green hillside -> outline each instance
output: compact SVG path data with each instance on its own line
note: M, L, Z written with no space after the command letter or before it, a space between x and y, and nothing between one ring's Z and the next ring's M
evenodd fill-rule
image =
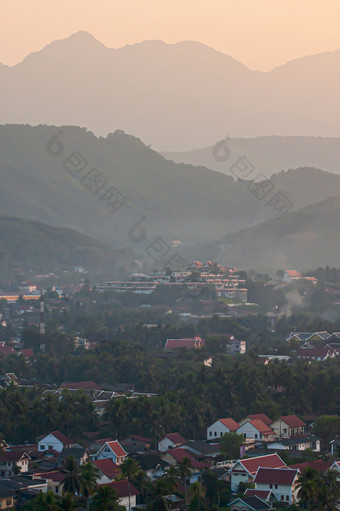
M55 228L39 222L11 217L0 216L0 273L3 275L19 267L27 271L31 270L42 273L47 271L66 270L72 270L74 266L82 266L88 270L110 275L118 275L122 268L130 263L134 254L127 250L114 250L103 243L73 230L65 228Z
M189 254L198 258L209 258L241 268L262 270L293 269L304 271L327 265L338 267L340 263L340 242L339 229L340 207L340 197L333 197L322 202L305 207L298 211L290 213L280 219L271 220L255 227L245 229L238 232L229 234L219 241L194 248Z

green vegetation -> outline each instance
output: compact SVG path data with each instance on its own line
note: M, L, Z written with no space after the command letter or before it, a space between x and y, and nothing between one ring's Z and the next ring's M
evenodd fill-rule
M89 270L94 270L103 274L108 273L112 275L120 275L133 259L132 250L115 250L101 242L71 229L52 227L39 222L17 218L0 216L0 274L2 278L11 276L18 267L26 271L31 270L41 273L49 271L72 270L74 266L82 266Z

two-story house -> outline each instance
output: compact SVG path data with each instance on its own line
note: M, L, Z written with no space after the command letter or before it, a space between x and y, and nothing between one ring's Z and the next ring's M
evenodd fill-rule
M165 436L158 444L158 451L162 452L166 452L169 449L171 449L179 446L186 442L186 441L179 433L175 432L176 433L170 433Z
M287 466L282 459L275 453L273 454L267 455L255 457L256 458L242 459L238 460L229 470L231 485L231 491L236 492L240 483L253 483L254 478L259 467L274 468L283 468Z
M259 467L254 478L256 490L271 491L279 502L284 503L287 505L291 505L297 501L298 481L299 469L279 468L274 468Z
M299 418L295 415L291 415L287 416L283 416L279 418L271 424L271 428L274 430L275 436L280 438L301 435L305 432L306 427L306 423Z

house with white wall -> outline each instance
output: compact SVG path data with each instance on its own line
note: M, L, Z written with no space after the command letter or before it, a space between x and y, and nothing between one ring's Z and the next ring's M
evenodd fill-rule
M124 461L127 456L127 453L118 441L119 440L113 441L107 441L101 448L98 452L94 459L105 459L110 458L116 465L120 465Z
M223 436L224 434L232 432L235 433L240 426L234 419L230 418L223 418L216 421L216 422L207 428L207 440L211 440L219 438Z
M59 431L54 431L42 437L38 442L38 451L43 452L47 450L53 450L61 453L63 449L67 447L71 447L73 442L67 437Z
M258 440L269 441L274 439L274 431L261 420L259 419L254 419L246 422L239 427L236 432L240 435L242 435L244 439L249 439Z
M281 438L286 437L290 437L296 435L302 435L305 431L306 427L306 423L299 418L295 415L291 415L287 416L283 416L273 422L270 426L274 430L275 436Z
M179 446L185 443L186 441L179 433L175 432L176 433L170 433L165 436L158 444L158 451L162 452L166 452L168 450Z
M271 491L279 502L283 504L290 505L297 501L298 483L299 469L279 468L274 468L259 467L254 478L254 481L256 490Z
M275 453L269 455L259 456L254 458L242 459L237 461L229 470L231 485L231 491L236 492L240 483L253 483L254 478L259 467L274 468L283 468L287 466L279 456Z

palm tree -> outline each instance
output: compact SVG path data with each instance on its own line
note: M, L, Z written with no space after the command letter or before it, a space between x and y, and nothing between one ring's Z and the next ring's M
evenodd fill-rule
M79 494L80 488L80 473L79 468L74 457L70 455L66 460L64 470L63 470L66 474L65 478L62 482L63 488L63 493Z
M144 470L139 470L137 474L135 476L133 480L134 483L140 492L140 493L142 497L143 501L145 501L147 491L150 486L150 480L146 474Z
M337 509L337 501L340 494L340 490L337 481L337 475L334 471L328 470L322 477L320 481L321 484L318 486L317 497L317 504L315 508L316 510L321 511L327 510L334 511Z
M179 471L180 477L184 485L185 493L185 509L187 509L187 486L186 481L187 477L189 477L191 473L192 464L190 458L189 458L185 456L178 464L179 466Z
M47 491L47 493L40 492L34 499L30 501L25 505L24 509L28 511L59 511L55 494L51 491Z
M307 467L298 478L298 492L297 494L298 498L303 505L311 509L317 499L318 486L320 477L318 472L314 469L310 467Z
M164 495L166 491L166 485L164 485L165 480L159 479L156 484L155 492L154 494L154 498L150 506L150 511L168 511L169 509L167 502L164 496Z
M180 478L180 474L178 468L172 465L171 464L166 473L166 479L167 479L172 490L173 491L175 491L177 487L178 479Z
M98 486L92 500L94 509L97 511L118 511L122 508L119 505L119 501L117 493L115 489L107 485Z
M137 461L132 458L129 458L129 457L124 460L120 466L121 473L122 477L122 479L127 479L128 481L129 499L129 508L128 506L129 511L131 511L131 481L137 474L141 469L141 468Z
M65 493L61 499L58 503L58 510L63 511L74 511L79 508L78 502L77 501L72 493Z
M88 462L80 468L80 478L79 476L80 490L82 496L86 498L86 509L89 510L89 506L90 498L93 494L97 486L97 480L99 476L99 471L95 465L91 462Z

